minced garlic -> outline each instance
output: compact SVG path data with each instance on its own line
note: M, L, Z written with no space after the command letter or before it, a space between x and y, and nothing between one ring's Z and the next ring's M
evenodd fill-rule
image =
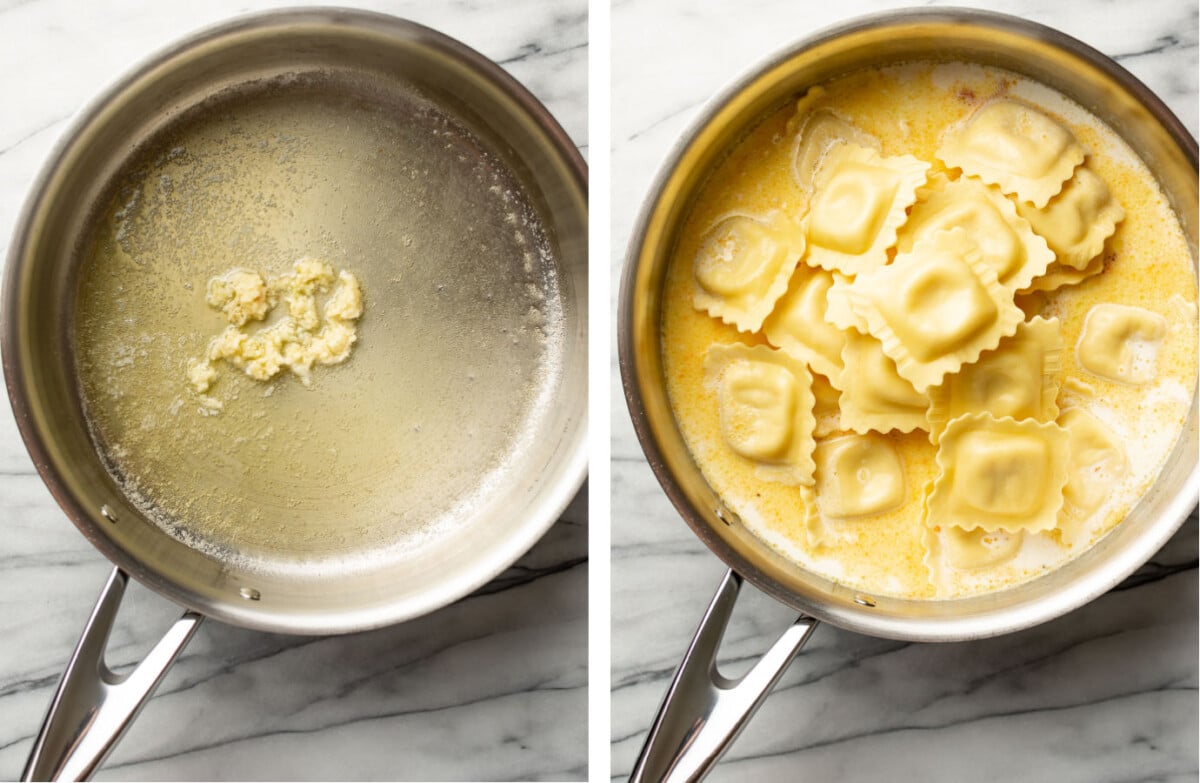
M269 300L267 284L259 273L251 270L236 268L209 281L206 300L209 305L223 312L230 323L240 327L248 321L263 319L272 306Z
M332 266L320 260L306 257L296 261L289 272L267 280L255 271L238 268L210 280L206 300L210 306L221 311L230 324L209 343L204 357L190 362L187 375L190 385L200 397L204 412L216 413L224 404L207 394L219 375L215 364L224 359L255 380L268 381L285 369L297 375L306 386L311 385L312 366L338 364L346 359L357 339L357 322L363 311L360 287L356 277L345 270L335 276ZM280 302L286 305L286 314L273 324L251 331L246 328L249 323L265 320ZM318 307L317 296L329 292L323 308Z

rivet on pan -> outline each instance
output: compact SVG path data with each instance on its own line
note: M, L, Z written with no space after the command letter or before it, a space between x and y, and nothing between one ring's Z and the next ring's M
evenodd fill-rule
M261 593L256 589L247 587L243 587L239 590L239 594L245 599L253 601L258 601L261 597Z
M859 605L871 608L876 606L875 600L871 597L859 594L854 597L854 602Z
M740 525L741 521L737 514L724 507L718 507L714 509L715 515L726 525L731 527Z
M100 511L101 515L112 523L116 524L118 520L116 515L109 505L105 504L101 506Z

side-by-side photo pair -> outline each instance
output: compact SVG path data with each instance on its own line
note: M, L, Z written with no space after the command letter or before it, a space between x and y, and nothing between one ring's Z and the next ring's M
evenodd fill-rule
M157 3L141 0L0 2L0 237L0 352L8 404L0 406L0 566L8 587L0 624L0 780L213 781L837 781L1195 781L1200 775L1198 272L1200 237L1200 4L1195 0L1043 7L1013 0L951 5L676 2L351 0L317 7L276 0Z

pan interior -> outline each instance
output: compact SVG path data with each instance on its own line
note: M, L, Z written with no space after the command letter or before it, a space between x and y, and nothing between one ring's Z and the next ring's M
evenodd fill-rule
M1093 112L1123 138L1154 174L1182 223L1194 264L1196 257L1196 147L1193 139L1145 87L1103 57L1061 34L1011 17L957 9L946 11L909 11L861 19L778 53L714 99L678 144L657 179L634 232L621 289L620 344L623 379L634 425L650 464L671 501L699 538L723 561L757 587L794 608L853 631L913 641L948 641L997 635L1040 623L1069 611L1114 586L1163 545L1196 504L1197 407L1195 402L1156 482L1111 534L1077 559L1040 578L1007 590L951 600L918 601L864 594L800 568L771 549L746 528L703 477L684 442L665 391L662 361L661 298L668 260L692 200L708 174L752 126L812 86L858 69L923 60L978 63L1010 70L1051 87Z
M555 250L537 205L507 163L461 121L412 88L383 90L351 74L326 72L268 79L223 90L156 133L119 171L84 244L71 340L82 403L96 447L119 485L143 513L172 537L243 572L282 575L363 570L418 553L433 541L462 531L524 467L520 457L537 433L540 410L551 403L562 372L564 306ZM344 364L316 368L311 389L286 371L265 384L225 364L212 394L225 402L219 415L203 416L186 380L187 365L226 324L204 301L207 280L237 266L277 275L302 256L315 256L357 275L365 298L357 345Z

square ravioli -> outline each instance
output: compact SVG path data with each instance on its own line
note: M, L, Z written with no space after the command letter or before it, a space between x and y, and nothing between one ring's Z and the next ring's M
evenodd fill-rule
M882 345L875 338L852 331L847 333L846 344L843 350L843 371L830 381L841 393L841 426L858 433L892 431L907 432L927 428L928 394L919 392L898 373L894 361L884 353Z
M909 155L883 157L873 149L850 143L841 143L829 150L821 161L814 180L814 192L808 216L808 245L805 263L852 276L882 266L888 261L887 250L895 244L897 229L905 221L907 208L916 200L916 190L925 183L929 164Z
M1001 285L1015 291L1027 287L1033 279L1043 274L1055 257L1046 240L1034 232L1028 220L1018 215L1016 206L996 189L972 178L949 181L939 175L933 183L934 187L925 191L914 206L898 237L897 248L898 252L910 252L916 242L929 239L937 232L958 227L964 229L979 248L985 263L992 267Z
M816 371L830 378L840 373L842 367L841 354L846 340L844 331L827 320L828 293L834 282L833 274L801 265L794 272L787 292L778 302L770 316L764 322L762 331L770 343L811 366Z
M816 474L816 495L820 511L828 517L847 518L883 513L901 505L905 495L905 481L903 465L897 451L887 439L875 433L840 436L817 444L815 452Z
M983 529L965 530L956 526L927 528L926 545L928 549L927 565L936 584L942 582L937 573L946 569L963 570L975 570L996 567L1015 558L1024 540L1023 531L1008 532L1003 530L989 531Z
M1017 209L1039 235L1045 239L1060 265L1083 271L1102 251L1106 240L1115 233L1116 227L1124 218L1124 210L1112 197L1105 183L1085 165L1078 168L1059 194L1041 209L1025 204L1017 204Z
M763 346L752 346L736 343L714 345L709 348L705 362L705 381L718 395L720 430L725 447L755 467L755 472L761 479L788 484L812 485L815 466L813 459L815 422L812 377L806 365L782 352Z
M759 331L763 321L786 290L791 275L804 251L804 230L802 225L781 211L777 210L762 218L738 214L726 215L707 230L693 261L693 271L696 287L693 297L694 306L745 332Z
M797 102L796 114L788 121L788 131L793 137L791 160L792 177L805 196L804 203L806 208L810 203L815 184L817 170L826 154L836 145L847 143L879 151L881 146L879 141L855 126L850 121L827 109L812 107L824 93L818 86L812 90Z
M881 342L884 352L895 361L898 372L920 392L940 383L946 374L977 360L982 351L995 348L1003 337L1013 334L1025 316L1013 301L1014 293L1000 285L992 268L983 261L982 252L962 227L935 233L931 238L916 242L910 252L898 254L892 263L869 274L860 275L849 288L852 308L866 321L870 332Z
M1128 460L1117 436L1101 421L1081 408L1068 408L1058 417L1058 424L1068 432L1070 454L1067 483L1064 489L1064 504L1059 516L1060 535L1064 544L1071 545L1082 543L1085 523L1109 499L1115 485L1123 479L1128 471Z
M931 523L928 503L934 484L930 482L924 488L922 502L922 521L924 556L923 562L936 595L954 594L957 580L967 573L993 572L1018 557L1026 536L1022 531L986 530L979 528L969 531L953 525L940 525Z
M1010 568L1025 544L1025 534L1020 531L1010 532L1002 530L990 531L979 529L967 531L955 526L924 528L924 544L926 551L924 562L930 582L938 596L954 595L959 589L962 581L970 581L1002 574L1006 566Z
M1055 424L1029 420L997 419L985 412L963 416L950 422L942 436L936 458L939 473L928 500L929 525L953 525L969 532L974 529L1037 532L1054 529L1063 503L1069 446L1067 432Z
M1093 306L1086 316L1083 329L1076 347L1076 357L1081 367L1091 374L1109 381L1133 385L1147 384L1154 379L1157 371L1156 364L1158 350L1167 333L1167 321L1162 315L1139 307L1107 303Z
M1058 320L1038 318L1019 324L1014 336L1002 339L996 349L983 352L977 362L963 366L958 373L948 376L943 384L930 390L929 424L931 442L936 445L948 421L968 413L987 412L997 418L1032 419L1052 422L1059 412L1056 401L1063 343Z
M977 177L987 183L996 185L1004 192L1040 208L1061 191L1064 183L1084 160L1085 152L1070 131L1040 111L1017 101L1002 99L985 104L960 126L947 131L938 150L938 157L947 167L961 169L965 175Z

